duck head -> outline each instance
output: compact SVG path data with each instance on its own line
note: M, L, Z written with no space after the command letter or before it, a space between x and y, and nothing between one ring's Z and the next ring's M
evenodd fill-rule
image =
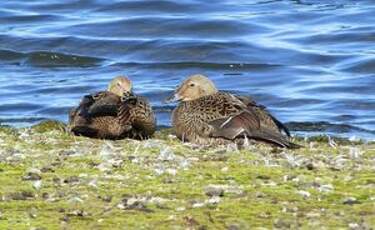
M119 76L115 78L109 83L108 88L107 90L121 97L122 97L124 93L129 92L131 92L132 88L132 84L130 80L126 77L122 76Z
M203 75L197 74L189 77L185 80L183 81L181 85L177 88L172 96L166 99L167 102L180 101L190 101L206 96L213 94L214 94L218 91L215 86L213 82L205 76Z

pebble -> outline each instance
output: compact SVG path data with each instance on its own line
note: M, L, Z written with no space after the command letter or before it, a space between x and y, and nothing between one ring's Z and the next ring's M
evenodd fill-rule
M224 194L224 189L221 187L213 185L209 185L204 188L205 192L206 195L211 197L216 196L223 196Z
M350 205L359 204L362 202L359 202L356 198L352 197L348 197L343 200L343 204Z
M299 190L301 191L297 191L297 195L298 194L304 197L304 198L308 198L312 195L307 191Z
M217 204L221 201L221 198L218 196L214 196L207 200L207 203L216 205Z
M329 184L324 184L326 185L321 185L318 189L319 192L328 193L328 192L332 192L334 189L333 185Z
M32 185L34 189L39 190L42 186L42 181L40 180L38 180L34 182L33 183Z
M199 203L194 203L192 206L192 208L200 208L206 205L204 204L206 203L197 202Z
M176 211L182 212L180 211L185 211L187 209L184 207L178 207L177 206Z

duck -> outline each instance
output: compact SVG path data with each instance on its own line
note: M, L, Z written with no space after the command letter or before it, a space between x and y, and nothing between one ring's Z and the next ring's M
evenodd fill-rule
M132 91L132 83L128 77L124 76L120 76L112 79L108 86L107 90L83 96L79 105L71 110L69 114L68 131L73 134L79 136L83 136L102 139L117 139L130 138L143 140L149 138L154 134L156 127L156 119L154 113L150 104L145 97L135 95Z
M219 91L211 80L204 75L198 74L190 76L179 85L171 97L167 98L166 102L172 102L177 101L179 103L172 113L172 127L177 137L184 142L190 142L194 144L214 146L231 144L232 143L241 146L248 144L250 140L253 142L261 142L284 148L297 148L300 146L289 141L290 133L287 127L270 113L265 106L258 104L251 97L235 95L228 92Z

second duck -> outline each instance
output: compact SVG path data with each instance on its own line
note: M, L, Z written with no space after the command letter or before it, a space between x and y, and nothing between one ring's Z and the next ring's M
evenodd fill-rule
M113 79L110 83L107 90L84 96L79 105L70 112L69 117L69 131L76 135L105 139L119 139L124 138L145 139L151 136L155 131L156 125L156 121L154 113L147 99L143 97L132 94L132 82L126 77L121 76Z
M179 105L174 110L172 116L172 124L177 137L181 140L203 145L220 145L234 143L242 145L249 139L269 143L280 147L293 148L300 147L288 140L289 132L287 128L267 111L264 106L259 105L249 97L235 95L225 92L218 91L213 82L203 75L193 75L184 81L176 90L173 96L167 101L180 101Z

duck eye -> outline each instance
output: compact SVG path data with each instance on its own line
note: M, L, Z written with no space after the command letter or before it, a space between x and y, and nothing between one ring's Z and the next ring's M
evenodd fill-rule
M196 84L192 83L191 82L190 87L194 87L195 85Z

